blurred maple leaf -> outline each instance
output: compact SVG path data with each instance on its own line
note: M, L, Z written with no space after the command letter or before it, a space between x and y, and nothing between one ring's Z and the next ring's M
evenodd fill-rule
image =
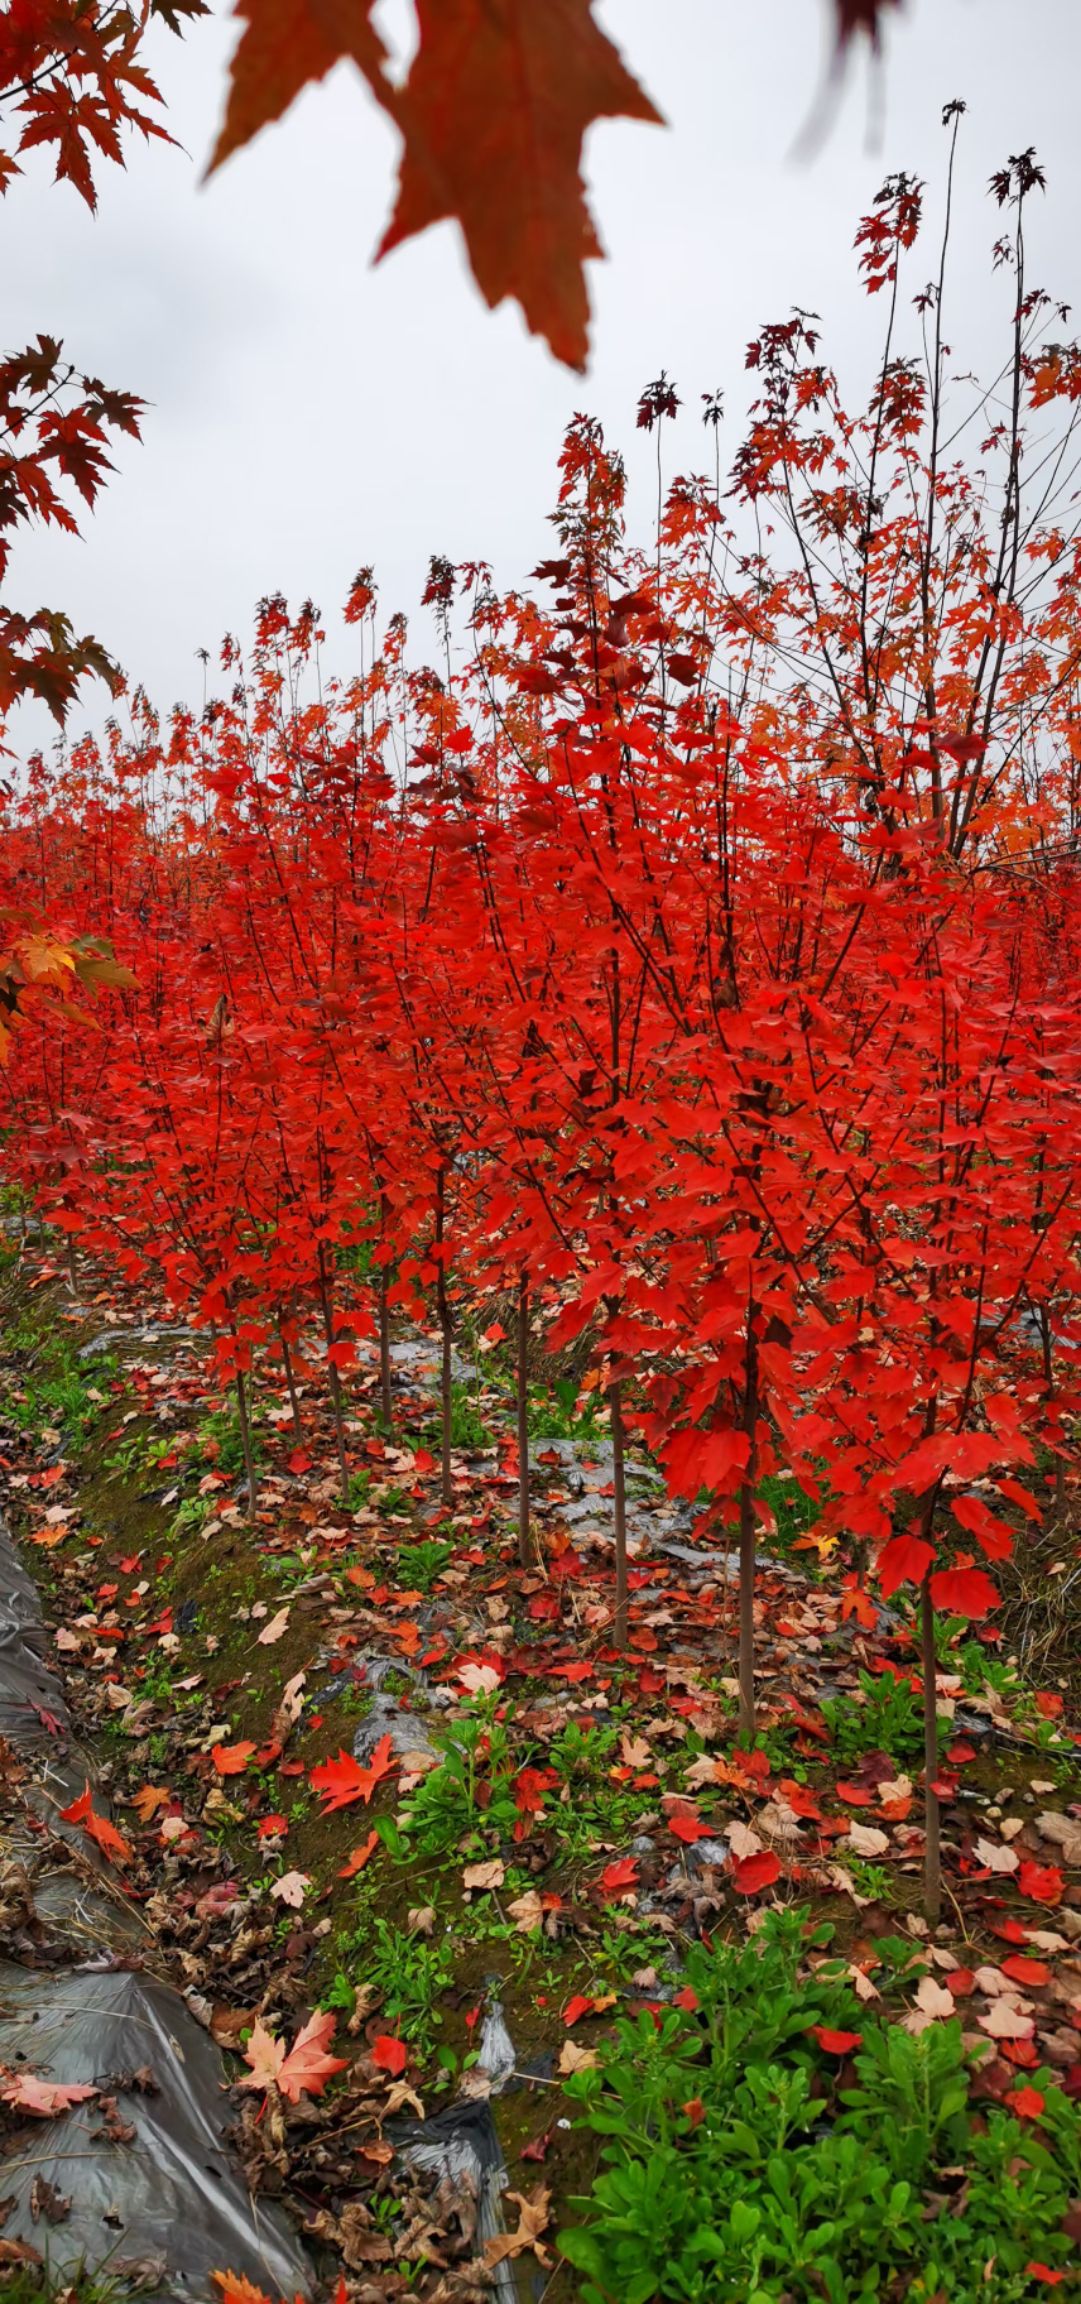
M235 57L224 122L210 165L213 170L267 123L280 117L307 82L321 78L344 56L356 63L381 107L397 122L404 140L397 200L379 255L443 218L454 217L461 226L474 276L489 306L511 297L519 301L530 329L546 338L556 356L574 368L585 366L589 309L583 262L602 253L586 200L580 165L584 135L594 120L619 116L659 122L659 114L597 22L586 0L417 0L419 44L404 86L397 89L386 75L387 52L371 21L372 0L239 0L237 13L246 24Z
M403 86L388 77L389 54L373 22L375 0L237 0L236 13L244 27L234 58L223 123L210 164L211 171L287 110L303 88L349 57L403 135L396 207L377 254L384 255L431 224L451 217L460 224L475 281L490 307L510 297L518 301L530 330L545 338L556 357L573 368L584 368L588 347L589 304L583 265L603 253L586 199L581 164L584 135L596 120L618 116L659 124L662 116L597 21L590 0L414 0L419 40ZM838 57L862 34L878 49L884 14L901 0L833 0Z
M838 47L843 51L860 33L865 34L876 49L880 45L881 21L888 7L898 7L902 0L834 0Z
M519 301L530 330L545 337L557 358L580 369L587 356L589 307L583 265L603 252L585 198L580 162L585 132L600 117L627 117L657 123L661 117L593 16L588 0L437 0L417 0L420 46L394 110L405 140L395 211L379 252L383 254L435 221L454 216L461 225L475 279L490 307L511 296Z

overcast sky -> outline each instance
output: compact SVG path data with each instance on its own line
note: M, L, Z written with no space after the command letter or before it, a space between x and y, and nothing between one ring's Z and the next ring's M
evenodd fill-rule
M142 447L123 442L116 475L79 541L28 538L17 551L11 594L19 606L59 605L104 641L161 707L203 693L195 651L248 632L253 603L271 589L318 602L328 623L330 663L346 666L350 642L336 615L358 564L375 563L383 609L415 610L430 553L490 561L498 585L518 583L546 548L560 433L575 409L598 413L639 479L642 522L650 518L652 451L633 427L638 391L664 367L686 397L674 467L702 467L699 394L725 388L732 451L746 394L742 349L758 325L800 304L822 313L832 362L861 382L871 342L851 249L854 225L887 171L908 166L941 188L945 146L940 110L954 95L967 98L950 337L962 366L979 366L1008 312L1008 280L992 281L986 256L997 227L985 190L991 170L1031 143L1048 169L1049 192L1032 229L1034 276L1081 308L1081 145L1076 126L1081 30L1078 0L912 0L892 25L884 74L854 69L811 158L792 156L823 86L827 0L608 0L598 12L671 125L603 124L591 133L586 167L609 261L592 267L594 350L586 378L559 369L510 306L490 315L466 273L456 228L444 224L370 269L391 199L397 137L350 66L342 66L205 186L200 181L220 116L234 30L224 7L180 41L157 35L152 56L182 150L132 145L126 174L102 167L97 218L33 156L0 213L4 252L3 341L12 348L47 328L81 365L149 400ZM407 21L406 0L387 0L380 17L388 30ZM98 688L72 722L101 720L107 700ZM25 712L12 731L23 744L46 730ZM426 616L417 615L416 651L431 647Z

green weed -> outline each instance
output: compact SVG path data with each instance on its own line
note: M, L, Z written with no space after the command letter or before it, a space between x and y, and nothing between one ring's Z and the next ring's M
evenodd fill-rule
M621 2019L597 2066L566 2081L588 2127L602 2139L602 2168L589 2197L574 2203L581 2220L559 2237L563 2254L582 2276L581 2304L851 2304L902 2294L912 2304L1017 2304L1034 2293L1025 2266L1035 2258L1053 2269L1068 2263L1073 2245L1062 2227L1081 2172L1081 2115L1045 2071L1032 2076L1046 2100L1039 2127L971 2098L972 2063L957 2019L915 2035L867 2016L838 1962L807 1975L800 1963L830 1936L798 1913L771 1914L751 1943L692 1948L686 1966L695 2007ZM814 2027L851 2037L851 2051L817 2040Z
M922 1713L910 1679L860 1672L861 1701L842 1695L825 1699L820 1708L829 1733L834 1757L844 1765L875 1751L883 1751L899 1762L920 1755L923 1745Z
M433 1539L427 1539L415 1544L400 1546L397 1557L397 1567L400 1584L404 1590L418 1590L427 1594L453 1557L454 1547L450 1542Z

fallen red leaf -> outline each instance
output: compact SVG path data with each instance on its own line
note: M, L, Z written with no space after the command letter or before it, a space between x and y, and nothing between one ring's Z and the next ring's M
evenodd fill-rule
M320 1792L324 1802L323 1813L328 1814L358 1801L369 1802L375 1787L393 1768L393 1744L389 1733L381 1738L373 1753L369 1764L363 1765L341 1748L338 1757L319 1764L313 1769L309 1780L313 1788Z
M782 1875L782 1866L775 1852L765 1850L740 1861L736 1861L731 1868L732 1882L738 1893L746 1895L755 1895L772 1886Z
M710 1828L702 1822L694 1808L688 1804L674 1807L667 1817L668 1830L676 1837L687 1844L692 1844L703 1838L708 1837Z
M606 1893L613 1893L633 1887L638 1881L638 1865L634 1858L628 1857L606 1865L601 1877L601 1885Z
M256 1749L254 1742L242 1741L232 1746L217 1744L212 1748L211 1756L216 1772L223 1777L244 1773Z
M570 2027L577 2023L583 2016L593 2012L596 2003L592 1996L578 1994L572 1996L564 2009L563 2018L565 2025Z
M1035 1987L1047 1984L1051 1977L1051 1971L1045 1963L1023 1955L1014 1954L1001 1962L1002 1973L1018 1984Z
M405 2068L408 2058L408 2051L405 2043L395 2036L383 2034L377 2037L373 2045L372 2054L374 2063L393 2077L399 2076Z
M369 1861L379 1843L379 1834L373 1830L364 1842L356 1847L351 1853L345 1865L339 1869L339 1877L349 1879L357 1875Z
M1065 1884L1062 1872L1055 1865L1041 1866L1033 1861L1027 1859L1022 1861L1017 1876L1017 1883L1021 1893L1028 1898L1049 1905L1056 1905L1062 1900Z
M132 1854L130 1845L108 1819L93 1810L90 1787L88 1781L83 1795L59 1812L62 1821L80 1824L89 1837L98 1845L109 1861L129 1861Z

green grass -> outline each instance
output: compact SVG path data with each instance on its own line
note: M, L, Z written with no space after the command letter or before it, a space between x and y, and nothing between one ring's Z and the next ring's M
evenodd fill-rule
M397 1558L397 1573L401 1587L406 1590L415 1589L427 1594L454 1556L454 1545L446 1540L426 1539L413 1544L404 1544L399 1547Z
M691 2006L621 2018L597 2065L566 2082L585 2126L601 2140L601 2169L588 2196L571 2203L579 2220L559 2236L563 2255L580 2273L582 2304L894 2304L1019 2304L1044 2292L1025 2271L1032 2259L1056 2270L1072 2261L1074 2245L1062 2227L1081 2182L1081 2114L1046 2071L1021 2076L1044 2100L1038 2123L973 2097L973 2065L957 2018L915 2034L869 2013L854 1997L844 1961L825 1958L832 1932L798 1911L770 1915L752 1941L692 1948L685 1966Z

